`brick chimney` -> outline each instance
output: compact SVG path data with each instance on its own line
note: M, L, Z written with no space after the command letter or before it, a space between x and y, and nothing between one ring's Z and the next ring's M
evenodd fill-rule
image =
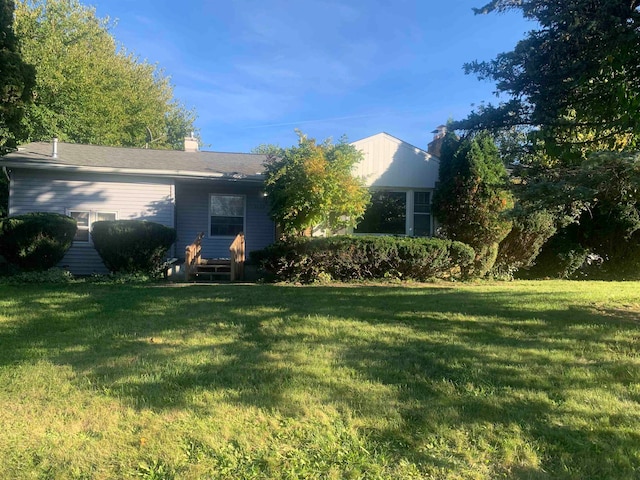
M439 157L441 152L442 145L447 132L447 125L440 125L432 132L434 135L433 141L428 144L428 148L427 150L429 154Z
M191 136L187 137L184 138L184 151L187 152L195 152L199 151L199 146L197 138L195 138L193 133L192 131Z

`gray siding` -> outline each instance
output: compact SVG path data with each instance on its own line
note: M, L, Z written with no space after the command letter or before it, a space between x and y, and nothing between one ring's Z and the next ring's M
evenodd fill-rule
M206 182L202 181L186 182L177 181L176 186L177 239L176 246L176 256L183 257L185 247L193 241L199 232L206 232L202 243L203 249L202 255L206 258L229 258L229 246L232 240L227 237L214 238L209 236L209 194L237 194L244 195L246 199L245 234L246 248L247 252L261 249L271 244L275 238L275 230L274 225L268 214L268 200L261 195L262 185L243 185L238 182Z
M109 175L64 173L14 169L12 173L11 186L10 215L17 215L30 212L43 211L65 214L70 210L86 210L96 212L117 212L117 219L141 219L154 221L174 228L174 214L175 191L172 179ZM91 244L74 244L67 253L59 265L76 274L107 273L107 269Z

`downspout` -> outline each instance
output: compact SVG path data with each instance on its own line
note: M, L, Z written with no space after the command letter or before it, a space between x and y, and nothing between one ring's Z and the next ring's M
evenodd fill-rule
M11 178L9 174L8 170L6 166L3 166L2 169L4 173L5 176L9 182L11 182Z

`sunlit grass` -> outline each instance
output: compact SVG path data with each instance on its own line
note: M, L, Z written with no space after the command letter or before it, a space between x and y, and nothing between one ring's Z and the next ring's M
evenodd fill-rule
M0 302L0 478L146 478L150 479L251 478L534 478L639 478L640 466L640 283L564 282L553 281L462 285L429 285L302 287L270 285L234 285L174 287L88 285L1 287Z

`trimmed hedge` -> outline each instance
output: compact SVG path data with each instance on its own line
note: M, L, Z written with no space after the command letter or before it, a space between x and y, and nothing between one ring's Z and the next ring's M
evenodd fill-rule
M277 280L307 283L328 279L343 281L395 278L422 281L434 278L464 278L473 262L475 254L472 248L460 242L430 238L418 238L375 236L336 236L325 238L298 238L285 242L278 242L263 250L251 253L251 260L257 263Z
M36 212L7 218L0 220L0 253L8 263L17 266L20 270L31 271L48 270L60 262L70 247L77 229L76 219L56 213Z
M114 221L99 221L93 223L91 232L94 245L106 266L113 273L144 273L156 275L165 260L167 251L177 238L175 229L153 222L138 220L118 220Z

